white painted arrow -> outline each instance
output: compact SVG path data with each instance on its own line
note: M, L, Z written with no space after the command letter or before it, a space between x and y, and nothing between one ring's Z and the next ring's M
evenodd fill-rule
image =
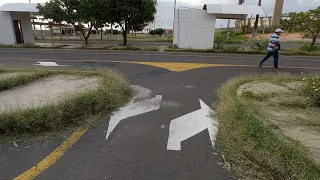
M167 150L181 150L181 142L191 137L196 135L201 132L207 129L208 129L209 134L211 141L213 147L215 142L218 129L218 124L217 120L213 120L210 116L210 112L212 112L212 109L208 106L200 99L200 103L201 109L198 110L185 115L171 121L169 129L169 136L167 146Z
M50 62L38 61L37 64L35 64L33 65L42 66L52 67L57 66L69 66L67 65L59 65L55 62Z
M120 122L121 121L130 117L136 116L142 114L149 112L154 111L159 109L161 105L162 97L161 95L158 95L154 98L143 101L135 103L134 104L132 100L127 106L120 108L120 110L113 115L110 120L107 133L106 138L107 139L114 129Z

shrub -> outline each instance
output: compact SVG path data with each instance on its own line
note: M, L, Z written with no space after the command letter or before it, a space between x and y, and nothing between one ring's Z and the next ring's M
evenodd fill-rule
M311 45L310 44L306 44L300 48L302 51L312 52L316 51L320 51L320 45L315 45L311 47Z
M308 77L303 79L303 80L305 83L305 84L302 89L302 93L309 99L311 99L314 103L315 105L320 107L320 73L319 75L311 76Z
M153 35L157 35L162 36L164 34L165 30L161 28L158 28L153 31Z
M260 50L266 50L268 48L269 44L269 40L264 40L266 41L259 42L255 42L256 47Z
M121 32L118 30L113 30L113 34L116 35L120 34ZM105 35L110 34L111 34L111 29L107 29L109 30L105 31Z

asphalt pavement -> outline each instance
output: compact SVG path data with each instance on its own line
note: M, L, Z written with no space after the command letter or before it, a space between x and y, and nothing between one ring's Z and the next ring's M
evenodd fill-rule
M229 79L238 75L274 73L272 69L272 59L269 60L264 68L260 69L256 67L262 56L256 55L209 54L187 53L131 52L75 50L26 49L0 49L0 67L13 67L18 68L33 67L40 62L55 62L60 65L68 65L63 67L49 67L54 69L60 68L84 70L97 70L110 69L117 70L127 78L131 85L142 89L140 98L135 99L128 107L111 117L104 117L97 126L86 131L82 137L47 169L35 174L34 179L98 179L121 180L140 180L144 179L161 180L221 180L232 179L234 175L223 167L221 158L218 150L214 145L216 134L217 124L205 121L207 116L205 108L213 107L217 100L215 90L223 83ZM33 142L28 148L16 151L11 147L0 150L0 179L12 179L27 171L49 155L62 142L50 143ZM296 74L314 72L320 72L320 57L296 57L282 56L280 60L280 72L287 72ZM131 107L136 110L132 112Z

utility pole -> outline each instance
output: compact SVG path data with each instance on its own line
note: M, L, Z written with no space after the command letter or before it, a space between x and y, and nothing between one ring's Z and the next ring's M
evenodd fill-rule
M257 33L258 26L259 20L259 14L256 15L256 16L253 32L252 33L251 46L252 50L254 47L254 41L256 37ZM259 6L261 6L262 2L262 0L259 0L258 5Z

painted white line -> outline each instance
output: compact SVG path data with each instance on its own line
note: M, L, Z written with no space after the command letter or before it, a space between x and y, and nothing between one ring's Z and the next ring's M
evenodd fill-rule
M115 128L120 122L121 121L130 117L136 116L142 114L160 109L162 99L162 95L158 95L154 98L135 103L134 104L132 100L127 106L120 108L120 110L113 115L110 119L107 133L106 138L107 139Z
M67 65L59 65L55 62L40 61L38 61L36 65L35 63L34 65L41 66L51 67L60 66L69 66Z
M167 150L181 150L181 142L196 135L201 132L207 129L208 129L209 134L212 145L213 148L215 143L215 142L218 131L218 121L213 119L210 117L212 110L208 105L206 105L200 98L200 103L201 109L198 110L185 115L171 121L169 129L169 136L167 144Z

